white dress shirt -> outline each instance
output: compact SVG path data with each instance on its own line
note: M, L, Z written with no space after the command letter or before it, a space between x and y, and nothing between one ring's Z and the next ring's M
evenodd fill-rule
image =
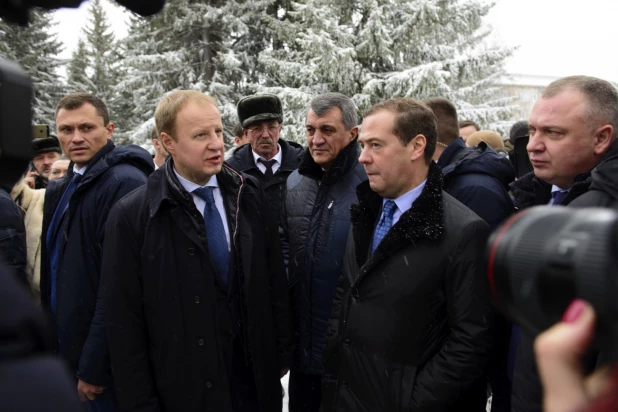
M79 174L83 176L85 173L88 167L87 165L82 167L83 168L78 168L76 164L74 164L73 169L73 170L75 174Z
M221 217L223 224L228 245L228 251L231 247L230 236L226 213L223 202L223 198L217 180L216 175L212 176L205 186L200 186L182 177L174 168L174 171L180 183L187 192L191 193L195 205L197 209L203 216L206 203L201 197L193 193L194 190L205 187L214 187L213 194L216 207Z
M411 208L413 204L420 195L422 191L426 184L427 180L425 180L418 186L402 195L396 199L390 199L394 201L397 207L394 212L393 215L392 227L396 224L402 215L404 213ZM383 207L385 202L389 199L383 199Z
M272 167L273 174L278 170L281 164L282 160L282 151L280 146L278 143L278 151L276 155L270 160L276 160ZM266 172L266 166L257 160L261 158L266 161L268 160L258 154L252 150L253 155L255 163L259 169L263 174Z

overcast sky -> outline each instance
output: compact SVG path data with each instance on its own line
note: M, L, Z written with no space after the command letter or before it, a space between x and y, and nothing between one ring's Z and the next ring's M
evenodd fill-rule
M618 59L614 44L618 38L618 1L612 0L495 0L495 4L485 21L494 28L493 40L508 46L519 47L506 66L507 72L513 74L528 74L552 76L563 76L577 74L591 75L618 82ZM60 38L67 47L61 56L68 59L80 35L80 30L87 17L87 4L85 3L78 9L63 9L57 12L56 19L59 23L56 27ZM126 23L128 19L121 9L107 4L108 16L119 38L126 34Z

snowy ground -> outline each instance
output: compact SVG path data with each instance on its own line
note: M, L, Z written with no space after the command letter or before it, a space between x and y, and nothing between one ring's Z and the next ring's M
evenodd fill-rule
M289 373L281 379L281 382L285 390L285 396L283 400L283 412L288 412L288 404L289 400L288 393L288 389Z
M288 412L288 405L289 399L288 394L288 390L289 372L285 377L281 379L281 382L286 392L285 396L283 400L283 408L282 412ZM488 401L487 408L487 412L491 412L491 397Z

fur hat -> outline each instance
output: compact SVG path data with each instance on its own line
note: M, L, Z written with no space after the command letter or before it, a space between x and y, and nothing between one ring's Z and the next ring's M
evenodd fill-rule
M283 120L282 104L280 100L276 95L268 94L264 94L262 95L255 95L246 97L240 100L237 106L237 113L239 121L243 128L246 128L254 123L269 120L276 120L281 124Z
M521 120L515 123L514 123L510 130L509 135L509 140L511 144L515 145L515 140L521 137L529 136L529 125L527 120Z
M33 157L34 156L44 153L52 152L56 152L62 154L61 148L58 139L54 135L50 135L50 137L42 138L36 138L32 140Z
M470 135L466 141L466 145L470 147L477 146L481 141L486 143L486 144L494 149L503 148L504 144L502 137L497 133L493 131L486 130L482 130L474 133Z

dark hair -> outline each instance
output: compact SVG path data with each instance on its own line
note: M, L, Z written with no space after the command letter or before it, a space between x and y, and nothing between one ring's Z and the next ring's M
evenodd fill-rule
M480 131L480 129L479 125L475 122L471 120L463 120L458 122L460 123L458 124L459 128L460 129L464 127L471 126L475 126L473 127L477 130L475 131Z
M241 124L239 123L238 123L234 126L233 131L234 138L235 137L243 138L243 129Z
M438 97L426 99L423 102L432 110L435 115L437 120L438 140L443 143L449 144L459 137L459 128L456 108L452 102L444 98Z
M62 98L58 103L56 107L55 114L56 118L60 109L70 110L74 110L78 109L87 103L88 103L95 107L97 114L103 118L104 126L108 125L110 121L109 112L105 103L99 98L91 94L82 92L75 93L72 93Z
M424 158L429 165L435 150L437 138L437 132L436 117L430 108L422 102L411 98L396 98L379 103L373 106L364 113L364 118L383 110L390 111L396 115L393 126L393 132L398 138L398 139L404 147L417 135L422 134L426 139L426 146L424 152Z
M578 91L584 95L587 101L587 109L583 114L584 120L587 124L595 129L601 124L609 124L613 126L614 130L612 138L616 137L618 130L618 93L615 87L608 82L598 78L587 76L570 76L554 81L542 91L541 98L548 98L553 97L566 90L571 89ZM590 124L593 122L599 122L595 124Z
M358 125L358 116L356 108L354 104L350 98L340 93L332 92L328 92L314 97L310 103L310 109L318 116L322 116L334 107L338 107L341 111L341 115L342 121L346 130L349 130Z

